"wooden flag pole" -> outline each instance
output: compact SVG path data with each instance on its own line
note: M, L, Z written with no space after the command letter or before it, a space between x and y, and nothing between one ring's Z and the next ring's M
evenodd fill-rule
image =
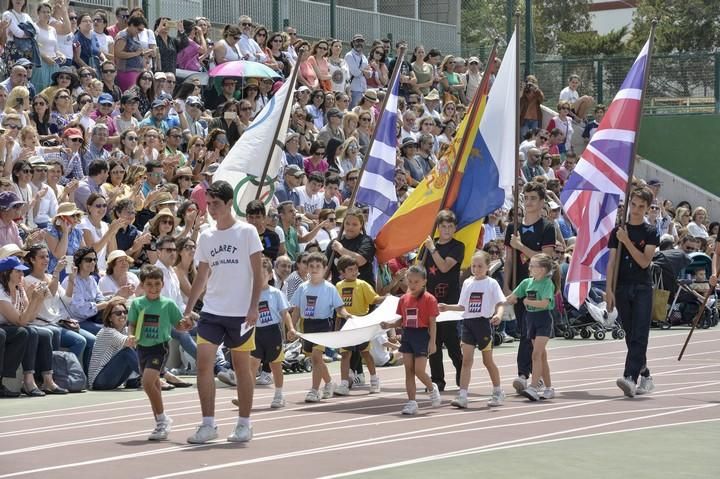
M273 145L269 150L263 170L262 175L259 179L259 183L255 197L256 201L261 198L263 185L265 184L265 179L268 173L271 161L274 154L276 145L284 120L288 107L293 102L295 88L294 87L299 70L299 60L293 69L290 78L286 81L290 82L291 88L290 88L282 108L280 119L276 127L272 141ZM301 58L307 48L303 47L298 52L298 58Z
M482 92L486 90L485 83L489 81L490 76L495 72L493 68L496 55L497 47L499 43L499 38L495 38L494 44L487 62L481 83L474 96L467 118L473 118L477 116L481 101ZM455 152L448 150L445 154L450 155L455 153L455 158L440 204L439 211L445 209L449 194L451 188L456 176L460 161L460 156ZM467 130L461 140L459 152L465 152L470 136ZM417 264L423 264L427 250L424 246L421 246L420 253L417 260ZM434 236L438 226L435 221L430 232L430 237Z
M655 32L657 25L657 18L652 21L649 39L648 50L641 92L640 103L637 114L636 123L638 127L631 150L630 162L626 187L622 214L620 218L620 227L625 228L629 214L629 205L630 197L633 187L633 179L637 152L637 148L645 94L647 87L650 69ZM612 287L606 286L606 289L615 292L619 267L619 263L623 247L622 243L619 242L613 265L612 278L605 278L611 283Z
M715 287L709 289L699 310L692 323L691 328L688 334L677 359L679 362L682 358L691 338L694 331L697 327L699 323L700 319L704 315L706 305L710 296L714 293Z
M515 116L515 180L513 190L513 235L519 235L519 194L521 170L520 166L519 145L519 102L518 98L522 91L520 87L519 37L520 12L518 9L515 14L516 23L515 24L515 41L516 53L515 57L516 79L516 88L518 91L516 95ZM512 257L511 277L507 284L513 288L517 286L517 257L518 251L511 247Z
M370 154L378 133L378 128L385 113L387 104L392 92L391 89L400 73L401 66L404 60L405 54L407 47L403 46L400 50L400 54L395 63L389 84L390 88L386 93L381 106L380 117L375 127L368 146L366 155L363 161L358 174L358 178L351 194L348 206L348 210L355 205L356 198L361 181L365 171ZM332 249L328 262L327 270L325 275L327 278L331 271L336 252ZM344 232L344 221L342 222L336 238L341 239Z

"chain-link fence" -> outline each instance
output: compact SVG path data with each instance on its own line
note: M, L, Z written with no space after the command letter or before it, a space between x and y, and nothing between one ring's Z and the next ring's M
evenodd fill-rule
M704 113L720 113L720 105L718 96L720 87L720 53L685 53L687 54L652 55L648 87L645 93L645 112L651 114ZM582 79L582 85L579 89L581 94L593 96L598 103L609 104L621 85L635 58L631 57L601 57L591 58L544 59L535 61L531 69L539 81L541 88L545 94L547 106L554 108L560 91L567 85L568 76L576 74Z

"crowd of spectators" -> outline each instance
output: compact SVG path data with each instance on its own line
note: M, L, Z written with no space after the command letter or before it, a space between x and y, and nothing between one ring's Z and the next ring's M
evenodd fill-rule
M64 0L40 4L30 13L26 0L10 0L0 22L3 75L0 94L0 377L14 377L22 367L22 393L31 396L67 393L52 380L52 351L70 350L84 367L92 389L138 386L138 369L133 340L124 331L128 300L143 293L136 273L143 264L159 265L165 275L163 293L183 309L196 272L193 256L199 232L208 226L205 194L221 161L297 65L299 70L283 160L274 197L247 217L262 239L265 255L273 261L275 286L290 298L307 276L306 257L311 252L354 254L362 277L384 295L405 291L404 273L415 257L415 251L373 270L374 245L363 229L367 210L348 204L380 114L380 105L401 50L408 49L400 68L395 187L401 203L430 172L454 137L486 68L478 57L461 58L424 45L352 35L349 46L338 39L304 40L292 26L275 33L244 15L216 35L208 18L177 20L161 17L149 26L142 8L84 11ZM605 109L579 93L580 81L574 74L558 97L557 114L546 124L541 107L547 101L534 76L527 77L520 101L522 183L538 183L547 191L541 214L555 225L555 260L566 263L573 251L575 231L563 214L559 194L579 158L571 139L577 128L590 140ZM713 255L720 225L702 208L663 199L659 180L646 181L656 195L646 220L674 244ZM513 221L505 209L490 214L476 246L488 252L501 275L504 258L506 226ZM273 77L204 79L214 66L237 60L261 63L274 72ZM390 363L398 342L387 336L373 342L376 364ZM190 358L197 353L193 331L173 331L173 336ZM232 383L231 366L220 353L215 366L218 379ZM189 384L165 370L163 388L183 387ZM509 320L501 326L508 341L515 332ZM353 360L354 377L362 379L362 363ZM0 396L18 396L20 392L1 387ZM326 350L326 361L339 360L338 352ZM270 383L267 366L257 381Z

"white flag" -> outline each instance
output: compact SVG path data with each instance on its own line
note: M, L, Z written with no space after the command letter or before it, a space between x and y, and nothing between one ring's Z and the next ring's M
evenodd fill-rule
M277 177L282 165L283 148L292 109L289 104L282 118L284 104L288 99L292 100L294 90L289 80L283 85L258 114L236 143L232 147L213 176L213 181L222 180L229 182L235 191L234 200L234 213L244 218L246 205L256 198L258 189L262 184L260 200L267 206L274 196ZM259 181L272 147L273 153L264 182ZM276 130L279 136L273 141ZM276 128L281 123L280 130Z

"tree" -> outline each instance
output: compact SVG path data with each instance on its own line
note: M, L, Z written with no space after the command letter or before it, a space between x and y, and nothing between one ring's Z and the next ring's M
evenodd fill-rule
M713 0L686 0L669 2L665 0L640 0L634 16L634 23L632 33L631 47L637 50L644 44L648 37L652 20L658 19L654 46L657 53L712 51L720 42L720 2Z
M490 51L495 38L505 38L505 0L463 0L462 5L461 41L465 55L475 55Z
M629 28L625 26L618 30L613 30L603 36L594 31L582 32L561 32L559 35L560 52L563 56L572 57L590 57L600 55L616 55L626 53L627 47L622 39L628 34Z

